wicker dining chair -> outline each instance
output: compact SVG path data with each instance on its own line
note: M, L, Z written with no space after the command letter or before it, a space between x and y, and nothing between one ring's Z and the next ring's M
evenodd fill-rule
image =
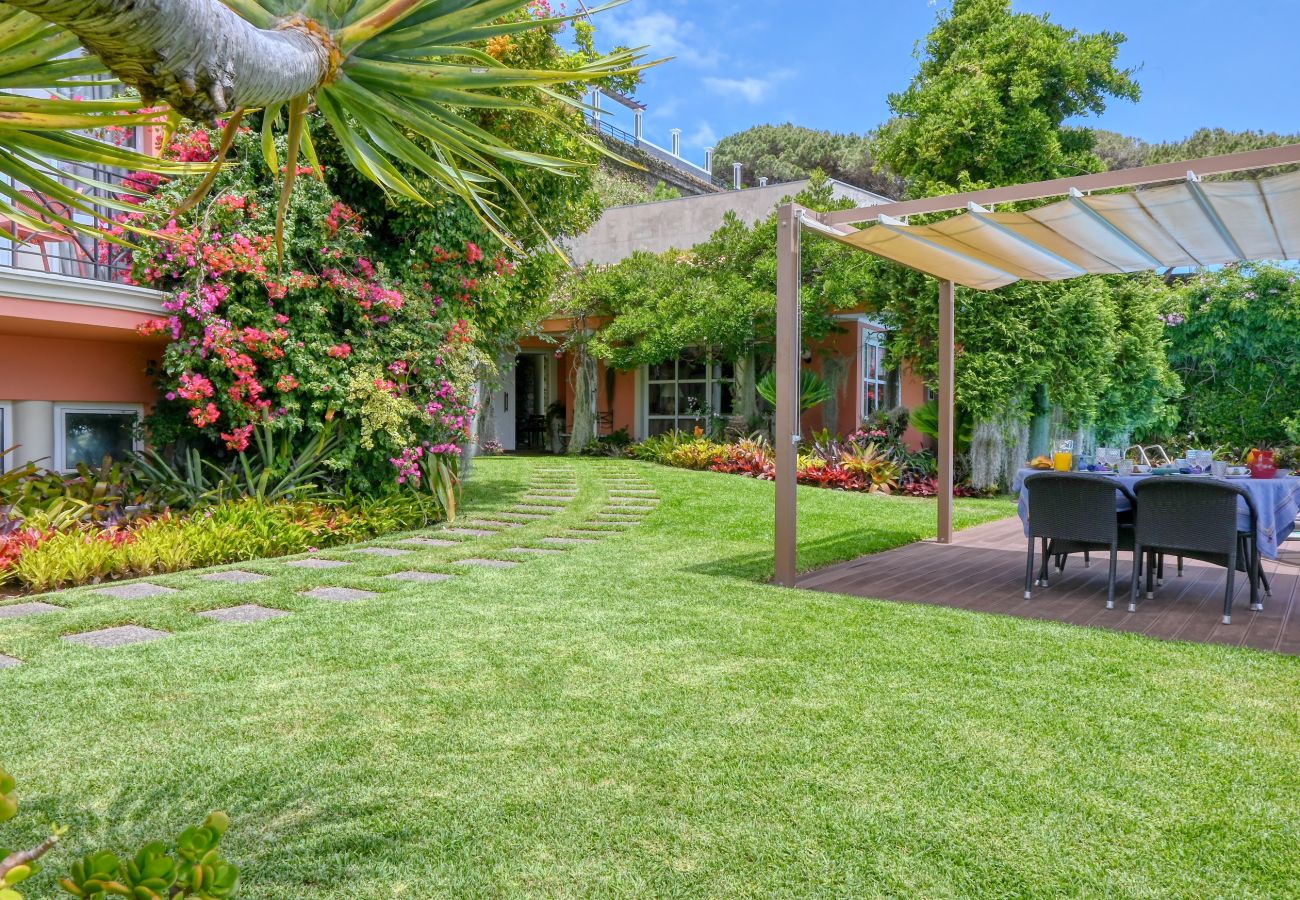
M1123 494L1136 506L1136 497L1128 487L1105 475L1059 472L1041 472L1029 475L1024 481L1028 510L1028 551L1024 598L1030 600L1034 583L1047 587L1049 562L1055 557L1059 560L1057 568L1063 568L1064 558L1074 552L1109 551L1109 569L1107 609L1114 609L1119 550L1133 549L1134 535L1127 511L1120 513L1117 507L1117 492ZM1036 539L1042 543L1042 567L1036 583L1033 578ZM1135 567L1133 581L1137 581L1138 573Z
M1236 571L1247 573L1250 584L1250 609L1261 610L1260 590L1262 567L1256 537L1258 514L1252 495L1240 486L1204 478L1171 476L1144 480L1136 484L1135 557L1148 554L1146 599L1154 597L1152 555L1170 553L1224 567L1227 571L1222 624L1230 624ZM1238 500L1244 500L1249 514L1249 529L1238 530ZM1137 612L1138 581L1136 577L1131 587L1129 612Z

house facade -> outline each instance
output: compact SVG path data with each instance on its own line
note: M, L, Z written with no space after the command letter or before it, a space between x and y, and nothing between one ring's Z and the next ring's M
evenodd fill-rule
M702 351L651 366L619 371L597 362L595 413L601 435L624 429L636 440L673 430L691 430L704 424L704 410L723 417L734 412L732 365L709 361ZM572 241L568 249L576 264L613 264L637 251L658 252L698 245L709 238L730 211L749 223L767 217L783 199L798 193L808 184L804 181L610 208L589 232ZM807 435L823 428L848 435L872 412L897 406L915 407L928 399L923 381L905 367L891 371L884 366L887 331L880 323L858 309L837 312L835 329L825 340L805 346L804 365L835 388L835 399L804 414L803 431ZM517 356L507 362L485 413L493 418L491 427L481 429L508 450L555 450L571 429L575 399L575 358L562 348L573 323L562 318L542 322L539 335L521 340ZM851 198L858 206L887 202L887 198L842 183L832 182L836 198ZM909 430L908 443L920 447L922 436ZM564 408L563 426L549 411ZM599 329L603 322L589 319L587 327Z

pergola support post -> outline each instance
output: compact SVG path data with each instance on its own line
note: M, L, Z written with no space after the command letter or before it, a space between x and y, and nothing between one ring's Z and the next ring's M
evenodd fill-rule
M799 376L800 354L799 292L800 284L800 224L796 205L788 202L779 208L777 248L777 302L775 343L776 403L773 434L775 445L775 551L774 580L779 586L794 587L797 569L797 546L796 466L799 431Z
M937 541L946 544L951 543L953 538L953 517L955 432L955 284L949 279L939 282L939 314L938 331L939 345L938 452L939 477Z

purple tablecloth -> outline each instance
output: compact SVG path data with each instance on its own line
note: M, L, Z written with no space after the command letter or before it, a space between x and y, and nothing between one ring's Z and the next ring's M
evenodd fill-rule
M1224 479L1229 483L1246 489L1252 496L1258 513L1257 540L1261 554L1269 559L1276 558L1278 547L1291 533L1300 514L1300 477L1265 479ZM1022 488L1025 477L1040 470L1020 469L1011 488L1019 495L1019 516L1027 524L1027 497ZM1163 476L1146 474L1129 476L1107 476L1132 488L1138 482L1146 478ZM1249 513L1244 501L1238 501L1238 526L1241 531L1249 528ZM1117 509L1127 509L1129 505L1127 499L1117 492Z

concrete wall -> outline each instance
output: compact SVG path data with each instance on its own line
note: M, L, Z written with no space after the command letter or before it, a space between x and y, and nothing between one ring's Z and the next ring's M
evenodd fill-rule
M706 241L721 225L727 212L734 212L747 224L766 218L783 200L800 192L809 182L804 180L782 184L610 208L588 232L567 242L575 262L605 264L617 262L637 251L662 252L673 248L686 249ZM833 182L835 196L849 198L861 205L872 205L888 201L882 197L840 182Z

